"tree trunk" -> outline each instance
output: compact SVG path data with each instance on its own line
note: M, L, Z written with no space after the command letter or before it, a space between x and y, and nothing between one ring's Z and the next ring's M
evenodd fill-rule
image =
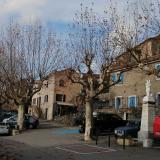
M20 132L23 128L24 116L24 105L20 104L22 105L19 105L18 112L18 125Z
M85 121L85 131L84 140L86 141L90 141L91 139L91 134L92 124L92 120L93 114L92 116L93 112L92 103L90 102L86 102L85 106L86 110Z

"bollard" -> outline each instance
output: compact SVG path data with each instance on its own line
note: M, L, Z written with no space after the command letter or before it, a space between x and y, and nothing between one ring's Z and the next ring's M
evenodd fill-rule
M98 143L98 130L96 128L96 146Z
M123 138L123 149L125 149L125 142L126 134L124 129Z
M96 146L98 142L98 135L96 135Z
M109 131L108 138L108 147L110 147L110 133Z

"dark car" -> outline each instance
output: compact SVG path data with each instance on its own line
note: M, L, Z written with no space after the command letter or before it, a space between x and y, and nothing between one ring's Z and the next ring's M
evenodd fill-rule
M140 127L141 121L139 120L133 120L131 121L127 121L129 122L125 125L127 126L123 126L121 127L115 128L115 131L114 132L116 137L120 137L124 136L124 132L126 137L130 137L137 138L138 134L139 129L140 131Z
M96 135L97 132L105 132L109 131L113 132L116 127L122 126L126 125L127 121L124 120L119 116L117 114L107 113L93 112L93 125L92 134L93 136ZM81 126L80 127L79 131L80 133L84 133L85 131L85 120L83 120L83 122Z
M39 122L38 118L35 117L30 115L25 115L24 124L27 129L31 129L36 128L39 126Z

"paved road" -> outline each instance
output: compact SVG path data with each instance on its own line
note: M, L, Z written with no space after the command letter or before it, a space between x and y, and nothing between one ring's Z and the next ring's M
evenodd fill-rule
M0 138L0 154L7 154L11 157L16 157L17 160L107 160L105 159L112 160L160 160L160 148L145 149L141 147L127 147L125 151L120 147L115 146L111 145L111 149L107 148L106 142L102 140L97 148L94 142L87 144L82 140L83 136L77 133L77 128L67 128L57 125L53 123L43 122L40 128L35 130L29 130L20 135L14 136L6 136Z
M64 144L79 143L80 141L83 137L82 135L78 133L78 128L74 127L70 128L59 126L58 125L53 123L54 122L47 122L43 121L42 123L41 121L41 126L37 129L27 130L21 134L16 136L2 137L5 139L11 140L26 144L33 147L46 147L59 145Z

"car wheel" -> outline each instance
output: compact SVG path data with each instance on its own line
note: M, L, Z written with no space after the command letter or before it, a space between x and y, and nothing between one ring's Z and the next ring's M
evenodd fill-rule
M11 136L12 135L12 131L11 127L8 131L8 135Z

